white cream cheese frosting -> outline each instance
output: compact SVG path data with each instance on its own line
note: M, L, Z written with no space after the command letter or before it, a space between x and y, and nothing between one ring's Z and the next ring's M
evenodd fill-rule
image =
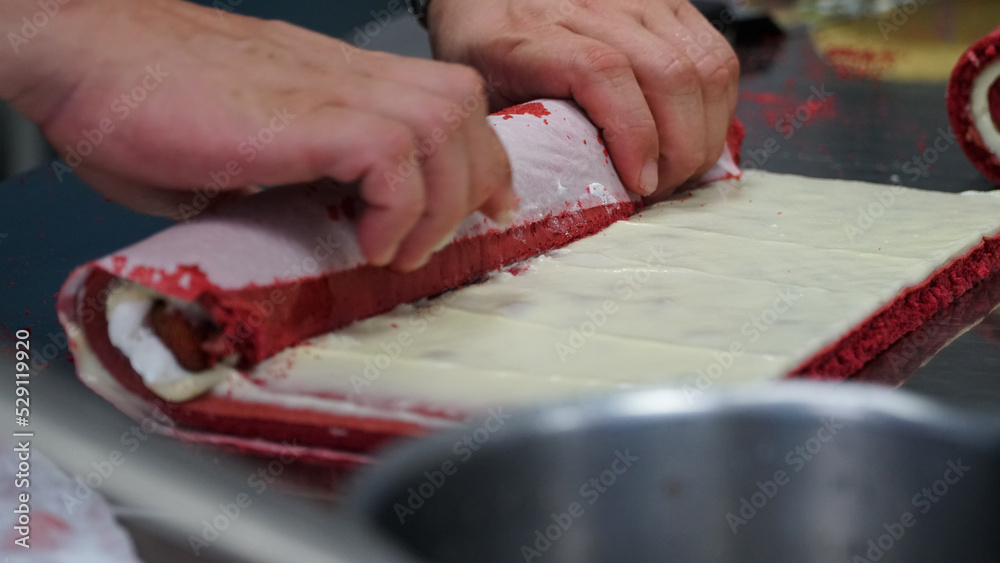
M146 319L155 301L165 298L149 289L134 283L125 283L109 295L106 312L110 342L128 358L134 370L140 375L147 386L163 398L172 401L184 401L203 393L229 377L239 377L239 373L230 365L220 363L210 369L196 374L188 371L179 364L174 355L146 323ZM196 304L167 299L173 306L187 310L192 315L205 315Z
M652 207L589 238L493 275L490 280L384 314L294 346L258 365L248 376L258 383L228 376L212 392L240 400L339 413L366 411L391 418L419 416L402 412L422 407L467 412L494 405L521 405L639 386L679 386L695 393L720 385L778 379L841 337L898 296L1000 231L1000 197L996 192L951 194L864 183L814 179L752 171L741 180L721 181Z
M1000 59L984 67L975 79L970 99L970 111L976 128L979 132L985 145L996 155L1000 158L1000 132L993 120L989 100L989 92L993 84L1000 79Z

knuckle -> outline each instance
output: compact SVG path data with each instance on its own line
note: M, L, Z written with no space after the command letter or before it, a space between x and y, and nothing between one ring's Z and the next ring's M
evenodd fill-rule
M739 77L741 70L739 59L731 47L726 42L722 51L723 64L729 72L731 78L736 79Z
M710 98L718 97L725 93L731 84L732 75L729 70L722 61L713 58L705 61L702 66L701 77L701 81L703 88Z
M443 128L452 105L447 99L435 97L424 101L420 107L415 108L415 113L413 118L419 133L422 138L426 138L432 136L436 129Z
M676 56L663 67L661 79L670 87L671 92L686 94L697 92L701 87L701 77L697 66L688 57L682 56Z
M430 202L426 206L425 213L430 224L436 228L441 230L445 230L449 229L460 222L464 217L468 215L471 211L466 204L466 200L459 198L452 199L439 197Z
M622 53L610 47L599 45L586 50L578 59L578 65L581 71L588 74L605 76L612 79L620 79L624 76L631 75L631 66L628 57Z
M407 158L416 145L416 139L410 130L402 124L393 124L384 128L379 140L387 160L394 160L399 157Z

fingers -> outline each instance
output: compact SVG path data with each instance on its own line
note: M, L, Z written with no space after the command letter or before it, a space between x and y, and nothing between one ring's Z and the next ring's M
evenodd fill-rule
M705 107L706 152L708 156L705 163L698 171L698 176L711 168L721 155L725 143L726 133L735 111L738 95L739 64L736 55L728 43L706 19L691 4L684 2L680 7L678 18L684 28L690 32L694 42L687 50L688 55L695 64L701 77L703 102Z
M706 110L701 78L697 67L685 53L685 47L689 38L683 35L673 35L665 38L637 25L626 37L618 39L620 48L629 53L634 72L656 122L659 145L659 182L652 197L665 196L697 172L705 164L707 151Z
M380 115L355 109L329 106L314 112L310 120L292 130L280 153L275 150L274 157L279 159L283 153L299 159L311 170L311 177L326 176L342 182L360 181L360 195L368 205L358 224L358 243L368 262L379 267L391 264L404 239L418 222L425 210L426 200L424 177L417 167L405 166L416 150L416 140L411 130L402 123Z
M571 97L581 105L604 135L609 153L626 187L644 196L652 193L658 184L658 157L660 150L655 121L627 57L618 50L602 42L565 31L555 30L545 38L519 44L507 54L509 66L517 68L516 78L506 85L509 97L517 99L536 97Z
M591 29L591 33L607 33L607 29L617 30L603 38L629 55L634 71L656 121L660 150L659 184L652 198L660 200L690 178L700 176L714 165L722 153L727 129L735 106L738 64L728 65L729 55L735 64L735 56L719 33L687 2L679 2L677 15L667 4L648 10L641 19L644 26L639 27L635 18L623 17L602 31Z
M513 188L509 161L501 143L485 120L488 112L487 93L489 87L472 67L415 59L401 59L397 57L385 57L382 63L375 67L375 77L404 83L441 96L450 103L445 107L438 107L436 115L444 120L444 124L437 124L450 137L461 137L469 155L469 170L472 210L478 210L501 224L506 224L517 209L517 195ZM399 106L395 92L394 99L388 101L390 106ZM427 107L418 105L419 111L426 111Z
M633 0L613 3L577 2L558 4L557 0L526 0L519 4L493 3L490 8L459 2L445 2L437 10L431 35L436 54L476 65L485 75L495 71L503 83L490 97L499 101L522 102L540 96L573 97L603 131L611 155L626 187L640 193L664 196L685 181L710 169L723 150L725 135L737 101L738 62L725 40L686 0ZM489 19L475 18L478 11L490 12Z
M312 176L327 176L343 182L360 181L360 195L369 204L358 225L358 240L365 257L372 265L390 265L403 272L421 267L443 242L447 242L460 222L479 206L483 206L496 195L488 190L489 182L472 180L468 145L458 133L444 136L438 117L444 102L428 94L411 91L415 104L395 106L401 108L394 113L385 107L380 108L385 114L356 107L327 106L318 110L307 120L300 120L301 126L289 130L280 150L270 152L268 167L284 162L307 159L298 165L308 167ZM381 96L399 90L395 87L391 89L375 88L365 93L372 105L378 105ZM405 113L411 107L421 110L413 115ZM502 149L490 157L497 159L503 156ZM490 165L502 169L506 163L502 165Z

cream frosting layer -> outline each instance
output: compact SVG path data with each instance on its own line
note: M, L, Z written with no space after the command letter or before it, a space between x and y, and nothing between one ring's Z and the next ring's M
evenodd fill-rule
M973 88L970 98L970 110L976 127L985 144L995 155L1000 156L1000 133L993 119L989 102L989 92L993 84L1000 79L1000 59L984 67L975 79Z
M732 384L780 378L855 327L907 289L920 283L1000 230L1000 196L997 192L950 194L864 183L816 179L752 171L741 180L721 181L655 206L600 233L491 277L488 281L415 305L408 305L295 346L260 364L250 375L265 385L232 385L230 380L216 387L215 393L249 401L293 405L310 395L341 395L344 399L313 399L309 408L335 411L345 405L399 401L396 408L453 406L463 411L493 405L521 405L629 387L670 385L700 391L717 384Z

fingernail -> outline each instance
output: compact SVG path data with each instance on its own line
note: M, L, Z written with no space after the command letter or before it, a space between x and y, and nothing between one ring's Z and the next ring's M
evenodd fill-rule
M509 209L499 213L495 221L501 229L507 229L515 223L518 217L518 212L514 210Z
M658 164L657 160L649 160L643 167L640 174L639 183L639 192L643 195L650 195L655 191L658 185Z

